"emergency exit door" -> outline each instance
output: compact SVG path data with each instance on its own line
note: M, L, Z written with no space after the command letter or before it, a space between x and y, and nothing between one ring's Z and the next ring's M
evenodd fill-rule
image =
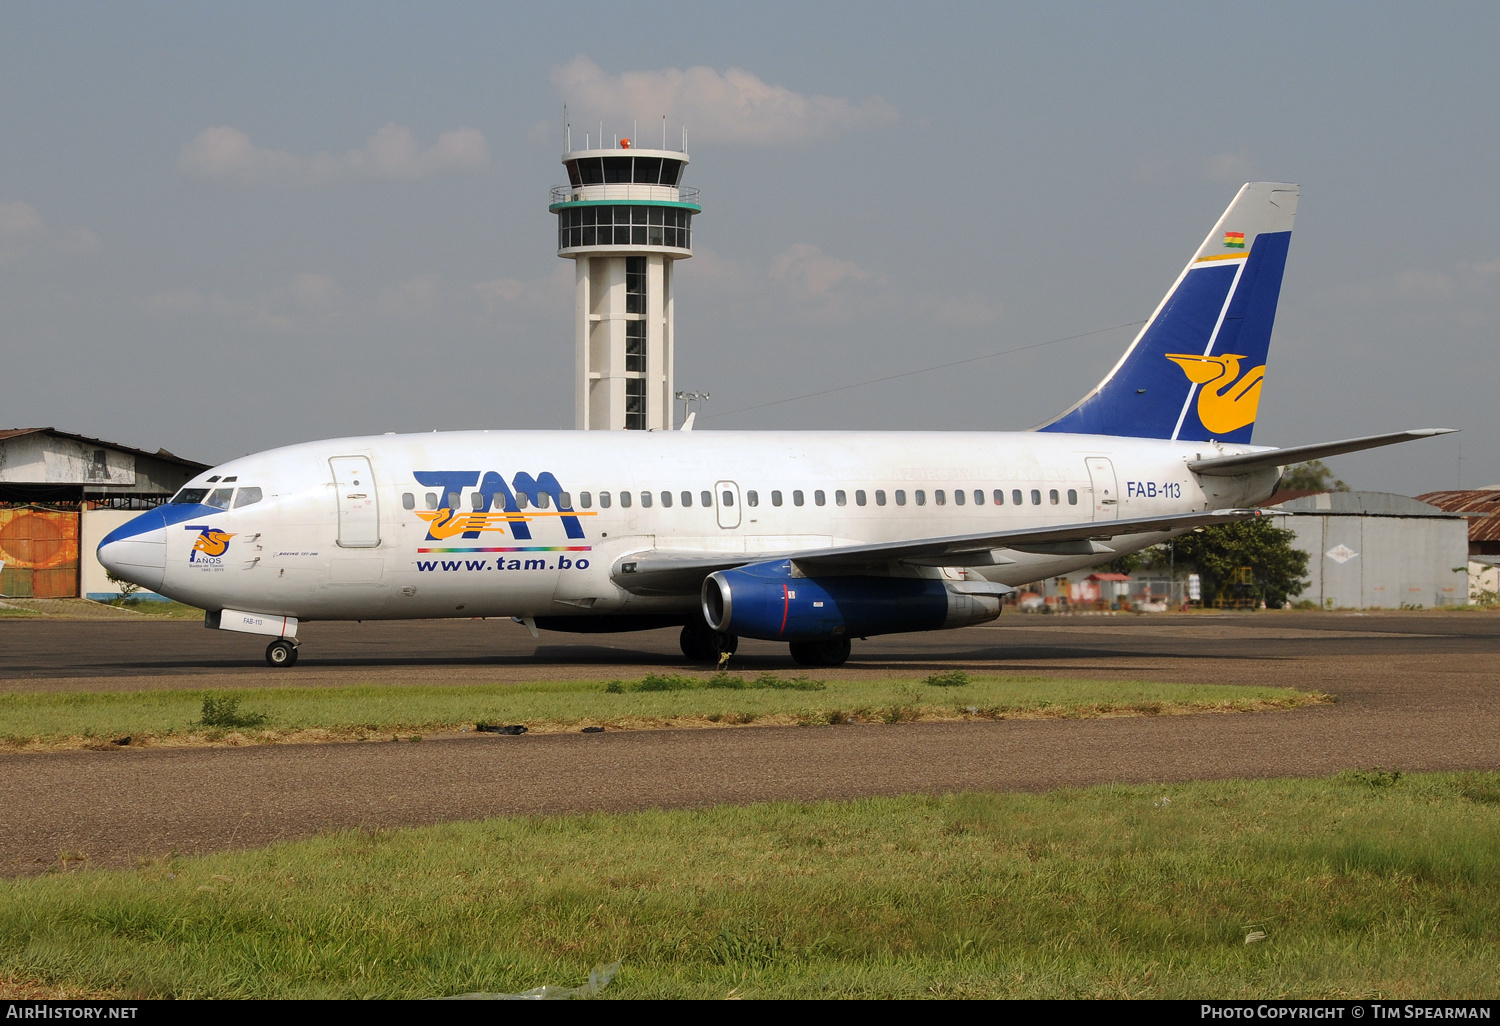
M375 485L369 459L361 456L330 458L337 499L338 515L338 545L343 548L377 547L380 543L378 506Z
M1119 519L1119 501L1117 481L1112 463L1108 458L1098 457L1089 457L1085 462L1089 474L1093 499L1093 520Z

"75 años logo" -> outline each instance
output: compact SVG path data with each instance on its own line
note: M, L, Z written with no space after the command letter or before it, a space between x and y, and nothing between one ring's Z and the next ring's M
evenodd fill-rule
M189 563L217 564L227 551L233 534L207 525L187 525L185 529L189 531L200 531L199 536L194 541L189 556Z

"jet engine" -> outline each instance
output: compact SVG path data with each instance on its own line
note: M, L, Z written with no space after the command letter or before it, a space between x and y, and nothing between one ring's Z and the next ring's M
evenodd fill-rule
M702 589L702 611L711 629L724 634L768 640L798 642L962 627L995 619L1001 613L1001 597L1014 589L984 581L952 581L934 578L849 575L808 577L797 571L790 560L779 560L716 572L706 577Z

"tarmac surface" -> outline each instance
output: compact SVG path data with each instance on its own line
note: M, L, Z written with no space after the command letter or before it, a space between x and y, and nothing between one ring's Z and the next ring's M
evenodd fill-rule
M608 732L594 735L450 736L421 741L0 754L0 874L27 874L67 865L125 865L141 858L242 848L348 827L385 828L500 815L632 810L774 800L836 800L878 795L1326 774L1354 766L1414 770L1500 769L1500 616L1480 613L1270 614L1062 617L1018 616L962 631L878 638L857 644L850 664L820 677L922 675L947 669L1096 678L1282 685L1334 693L1338 703L1288 712L1132 718ZM262 642L184 622L0 621L0 692L228 688L612 678L683 667L674 631L602 636L543 635L538 641L509 620L306 625L299 666L287 671L265 667ZM744 641L734 665L749 669L790 669L784 646Z

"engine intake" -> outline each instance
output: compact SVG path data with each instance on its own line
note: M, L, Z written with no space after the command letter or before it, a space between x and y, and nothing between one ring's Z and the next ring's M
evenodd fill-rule
M986 582L956 582L930 578L851 576L796 576L788 559L716 572L706 577L702 590L702 610L709 626L721 633L766 640L801 641L955 628L993 620L1001 614L1001 597L1014 589Z

